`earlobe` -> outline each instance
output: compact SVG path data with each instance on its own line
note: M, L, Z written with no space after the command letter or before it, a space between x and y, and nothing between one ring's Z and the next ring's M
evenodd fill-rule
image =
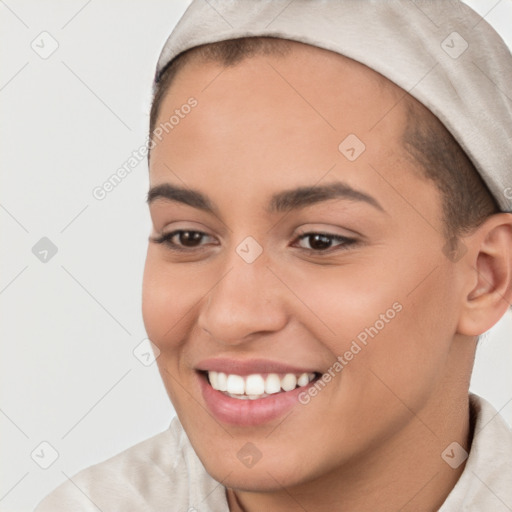
M476 336L485 332L498 322L510 306L512 301L512 214L502 213L491 216L464 241L469 248L467 256L462 263L468 265L468 291L464 301L458 327L459 333L471 336Z

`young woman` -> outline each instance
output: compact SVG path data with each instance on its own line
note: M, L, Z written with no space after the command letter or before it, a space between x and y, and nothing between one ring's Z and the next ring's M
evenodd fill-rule
M512 55L488 23L459 1L430 2L329 0L196 2L192 4L164 46L157 66L151 122L149 205L152 221L144 280L143 314L148 336L158 350L158 367L177 415L167 431L75 476L44 500L36 511L263 511L512 511L512 433L499 414L484 400L467 392L478 338L504 315L512 299L512 132Z

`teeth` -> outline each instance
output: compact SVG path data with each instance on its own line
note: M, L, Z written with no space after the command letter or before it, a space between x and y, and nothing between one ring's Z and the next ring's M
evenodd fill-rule
M272 394L277 393L281 391L281 382L279 376L276 374L269 374L266 379L265 382L265 392L268 394Z
M212 371L210 372L209 373L209 379L211 384L214 389L218 389L219 388L218 383L218 372Z
M227 377L225 373L221 372L220 371L217 375L217 385L216 389L212 383L213 388L223 392L227 391Z
M265 381L261 375L254 374L250 375L246 378L245 385L245 394L250 395L262 395L265 391Z
M315 378L315 373L304 373L296 375L291 373L280 375L273 373L267 374L266 376L259 374L252 374L244 377L234 374L227 374L222 372L208 371L208 378L211 385L214 389L221 391L234 398L247 399L252 400L265 397L283 391L290 391L298 387L305 386Z
M307 373L302 373L297 380L297 385L300 387L307 385L310 381L309 376Z
M281 381L281 386L284 391L289 391L294 390L297 384L297 379L295 375L291 374L286 374L284 378Z
M238 375L230 374L227 378L227 392L231 394L239 394L241 395L245 393L245 387L244 378Z

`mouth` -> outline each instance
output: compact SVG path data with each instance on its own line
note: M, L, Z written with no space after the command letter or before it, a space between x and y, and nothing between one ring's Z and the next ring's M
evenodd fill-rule
M247 375L229 374L224 372L210 371L205 371L206 378L208 382L213 389L222 393L231 398L242 400L255 400L267 398L276 394L289 392L306 386L320 376L318 372L287 373L282 374L274 373L265 374L257 373Z
M294 368L287 365L265 361L238 361L217 359L205 362L195 369L205 404L216 420L231 425L248 427L262 425L283 416L295 407L303 407L299 401L300 395L316 382L321 377L322 373L302 368Z

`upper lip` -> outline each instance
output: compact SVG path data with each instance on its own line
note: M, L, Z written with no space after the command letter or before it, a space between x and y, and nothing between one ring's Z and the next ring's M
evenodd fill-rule
M255 359L239 360L227 358L210 358L201 361L195 368L200 371L210 371L223 372L227 374L243 375L272 373L285 374L291 373L295 374L310 373L319 373L315 370L310 368L299 367L276 361L261 359Z

